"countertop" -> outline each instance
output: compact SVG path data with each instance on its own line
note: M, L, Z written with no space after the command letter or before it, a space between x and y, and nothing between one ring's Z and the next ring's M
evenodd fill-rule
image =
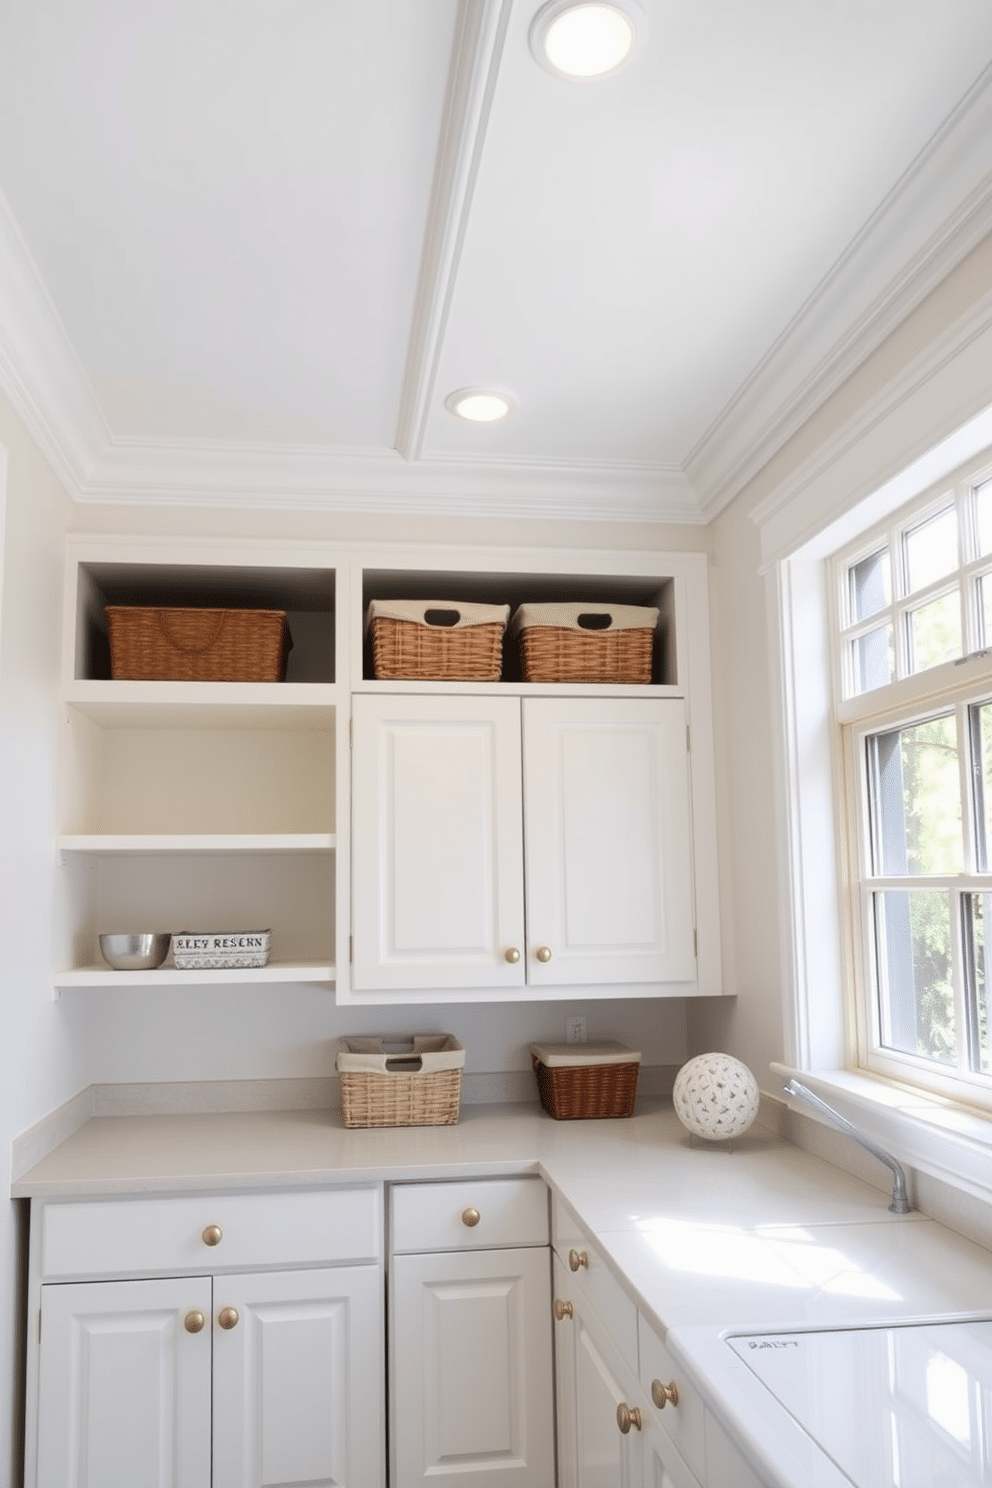
M536 1105L463 1106L457 1126L347 1131L337 1111L100 1117L92 1119L13 1184L13 1196L43 1199L300 1188L363 1181L463 1178L475 1175L539 1174L587 1231L632 1298L703 1390L711 1393L720 1337L728 1330L805 1328L992 1313L992 1253L917 1212L902 1217L888 1213L888 1190L867 1185L757 1125L728 1147L690 1139L665 1101L642 1101L630 1120L555 1122ZM758 1452L747 1423L736 1417L732 1363L729 1359L718 1402L734 1435ZM765 1453L759 1453L765 1472L775 1465Z

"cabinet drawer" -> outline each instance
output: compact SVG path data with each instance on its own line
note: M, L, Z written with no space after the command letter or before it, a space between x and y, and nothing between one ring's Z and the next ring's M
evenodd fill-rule
M212 1272L250 1267L330 1264L379 1260L381 1253L381 1201L378 1187L296 1193L238 1195L225 1194L165 1199L51 1203L40 1206L40 1262L43 1278L110 1275L124 1276L163 1272Z
M549 1241L548 1197L545 1185L539 1178L474 1180L452 1183L443 1182L392 1186L391 1193L392 1247L394 1252L442 1251L522 1245L547 1245Z
M645 1397L650 1402L657 1425L669 1437L693 1472L700 1478L704 1478L706 1425L704 1403L685 1376L653 1327L641 1314L638 1320L640 1365L639 1374L640 1384ZM677 1402L668 1401L659 1408L655 1395L656 1382L662 1386L676 1386Z

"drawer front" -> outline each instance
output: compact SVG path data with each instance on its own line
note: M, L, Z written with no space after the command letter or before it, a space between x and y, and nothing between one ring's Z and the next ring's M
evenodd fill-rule
M657 1425L670 1439L695 1474L704 1478L706 1426L706 1413L702 1399L690 1384L654 1328L643 1316L639 1316L640 1385L645 1398L652 1403L652 1409ZM664 1393L672 1385L678 1397L674 1404ZM658 1400L666 1402L659 1406Z
M537 1178L491 1179L391 1186L392 1251L396 1252L425 1252L527 1245L547 1245L549 1241L548 1193L543 1181Z
M47 1203L40 1207L40 1261L43 1278L142 1275L158 1272L211 1272L258 1267L354 1263L379 1260L382 1252L381 1191L376 1187L341 1190L242 1195L208 1194L180 1198Z

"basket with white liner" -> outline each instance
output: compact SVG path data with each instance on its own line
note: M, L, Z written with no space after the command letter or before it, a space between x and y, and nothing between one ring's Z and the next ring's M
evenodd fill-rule
M272 932L267 929L245 932L181 932L172 935L172 950L175 967L180 970L244 969L263 967L268 963Z
M583 1044L535 1044L531 1046L532 1061L542 1105L547 1113L556 1119L601 1119L631 1117L633 1113L641 1054L619 1043L604 1042Z
M342 1038L336 1061L340 1084L342 1115L345 1127L381 1127L451 1125L459 1121L462 1072L465 1060L465 1048L450 1034L400 1036L359 1036Z
M651 682L654 639L659 612L656 608L641 606L565 602L521 604L514 613L507 632L511 638L518 638L522 675L524 682L588 682L646 684Z
M371 634L375 678L389 680L499 680L502 672L502 644L510 606L442 600L371 600L366 618L366 632Z

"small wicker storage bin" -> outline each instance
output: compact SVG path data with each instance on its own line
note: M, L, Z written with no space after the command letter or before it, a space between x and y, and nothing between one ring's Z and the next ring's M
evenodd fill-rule
M284 680L288 653L292 645L285 611L123 606L112 605L105 608L111 653L111 673L113 680L149 680L273 682Z
M473 604L451 601L373 601L370 605L365 628L371 632L375 678L383 679L422 680L499 680L502 672L502 644L510 606Z
M271 929L242 932L178 932L172 935L171 947L175 966L180 970L200 970L258 968L266 966L269 958L271 941Z
M411 1038L352 1037L343 1039L337 1058L343 1119L345 1127L379 1127L451 1125L459 1121L461 1081L465 1055L464 1047L451 1035L416 1035Z
M659 610L647 607L593 603L523 604L515 612L510 625L510 634L519 638L522 677L525 682L590 682L647 684L651 682L653 643Z
M597 1044L531 1045L532 1061L542 1105L547 1113L555 1119L594 1119L631 1117L633 1113L641 1054L616 1043Z

